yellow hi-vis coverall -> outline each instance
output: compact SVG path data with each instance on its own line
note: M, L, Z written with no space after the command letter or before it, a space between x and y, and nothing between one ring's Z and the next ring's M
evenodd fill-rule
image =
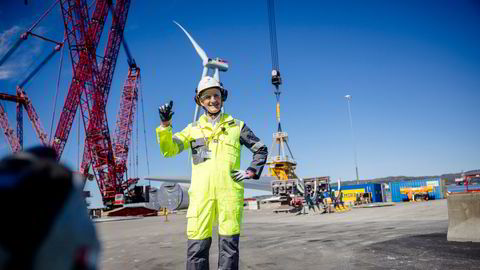
M190 124L183 130L173 135L171 126L166 127L159 126L156 130L157 138L162 154L166 157L173 157L185 149L191 148L192 156L192 174L191 185L189 189L189 206L187 214L188 257L187 269L208 269L208 252L211 242L213 221L218 221L219 243L219 269L236 269L238 265L238 237L240 233L243 211L244 186L242 182L236 183L231 176L231 171L240 168L240 160L241 146L244 145L254 153L253 160L248 169L256 173L256 180L260 176L267 157L267 148L242 121L236 119L226 114L222 114L220 119L213 127L206 115L202 115L199 120Z

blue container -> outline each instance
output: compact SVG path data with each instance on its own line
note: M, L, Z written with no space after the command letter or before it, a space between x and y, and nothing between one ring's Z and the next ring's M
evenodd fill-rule
M381 184L375 183L367 183L365 184L352 185L342 186L341 184L341 190L347 191L348 190L359 190L360 193L361 192L367 192L372 194L372 202L382 202L382 197ZM338 191L338 188L336 184L335 186L331 186L331 190L334 191Z
M390 188L392 196L392 202L397 202L408 201L408 195L399 193L401 188L419 187L426 186L433 186L433 192L429 192L429 199L444 199L443 192L443 186L442 182L440 178L432 178L428 179L423 179L406 181L396 182L390 182Z

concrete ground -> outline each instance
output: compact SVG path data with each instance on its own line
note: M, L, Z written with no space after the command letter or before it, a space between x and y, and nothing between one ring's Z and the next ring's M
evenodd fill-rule
M345 213L296 215L292 214L274 214L271 209L253 210L245 210L244 229L240 243L240 269L410 269L480 269L480 243L467 243L447 242L446 237L448 227L447 200L429 201L430 202L401 203L394 206L375 208L358 208ZM99 261L102 269L185 269L186 238L185 234L186 220L184 212L174 215L169 215L166 223L164 217L153 217L96 223L103 247L103 253ZM211 269L216 269L218 256L217 239L214 235L210 256Z

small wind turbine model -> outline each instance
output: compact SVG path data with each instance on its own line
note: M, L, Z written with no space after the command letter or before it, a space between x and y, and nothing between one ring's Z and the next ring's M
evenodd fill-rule
M209 58L205 52L197 43L192 37L180 24L175 21L173 21L186 35L188 37L196 51L202 60L203 70L202 74L202 78L208 75L209 71L213 72L213 78L220 82L219 75L219 71L226 72L229 67L228 62L224 60L217 57L213 59ZM199 109L199 105L197 104L195 109L194 120L192 121L197 121L197 118Z

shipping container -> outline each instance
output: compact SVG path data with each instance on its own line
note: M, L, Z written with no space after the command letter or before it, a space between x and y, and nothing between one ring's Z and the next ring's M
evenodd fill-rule
M401 189L406 188L416 188L432 186L434 191L429 192L429 199L444 199L444 181L439 178L427 178L429 179L408 180L410 181L392 182L390 184L390 189L393 202L397 202L408 201L408 194L401 194Z
M344 201L353 200L356 198L356 194L359 193L371 193L372 197L372 202L382 202L382 189L381 184L375 183L365 183L367 184L349 185L345 186L341 186L340 188L343 192L343 197ZM335 186L331 186L331 190L334 191L338 191L338 188L336 184Z

